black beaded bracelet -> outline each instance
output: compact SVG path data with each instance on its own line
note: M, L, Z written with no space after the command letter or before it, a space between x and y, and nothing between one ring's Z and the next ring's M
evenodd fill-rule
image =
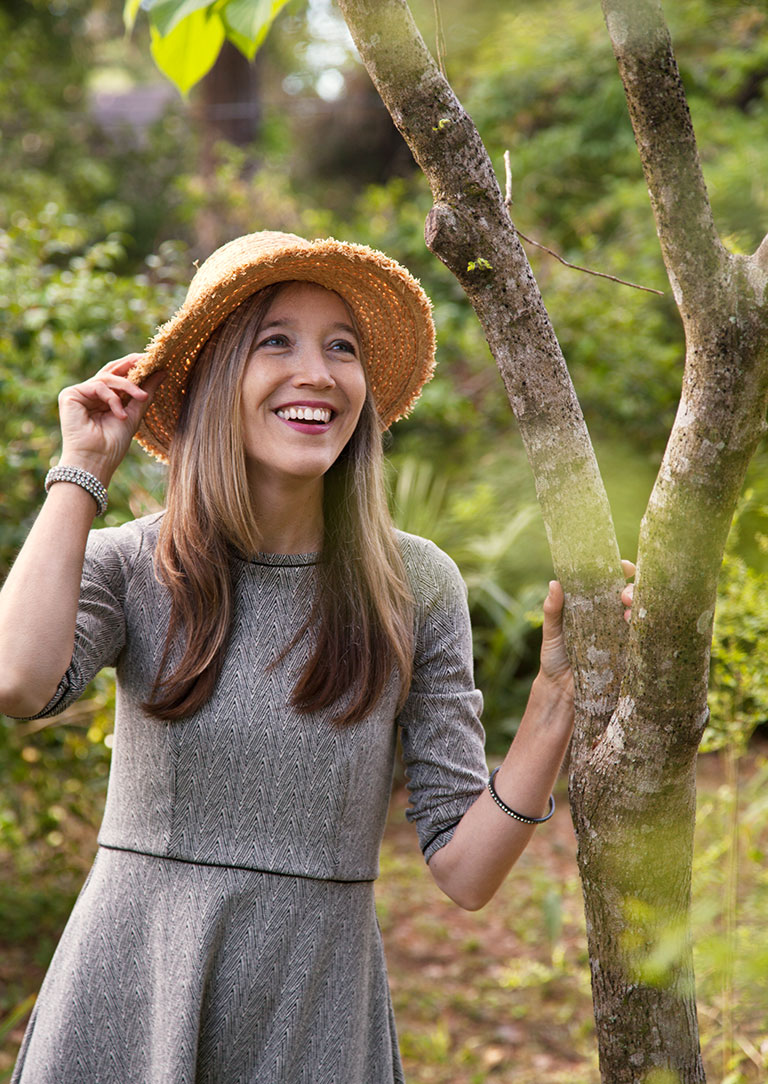
M545 816L538 818L529 817L518 813L505 804L496 791L494 785L494 779L499 770L498 766L492 773L488 781L487 787L490 794L495 803L505 814L522 823L530 825L534 825L543 823L547 821L552 817L555 810L555 804L554 797L550 795L550 803L548 812Z

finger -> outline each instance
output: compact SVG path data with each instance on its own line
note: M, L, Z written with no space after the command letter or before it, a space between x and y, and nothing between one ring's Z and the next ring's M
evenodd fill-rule
M549 582L549 590L543 606L542 645L549 643L562 635L562 619L564 599L564 592L561 584L554 580Z
M622 567L625 578L630 578L634 576L636 571L636 567L634 563L626 559L622 559L621 562Z
M155 393L164 380L167 374L165 370L158 370L150 375L144 382L142 386L132 385L137 391L141 392L141 399L139 402L139 397L134 397L134 402L130 404L129 410L133 407L138 411L138 421L144 416L154 400Z
M545 615L556 616L562 612L564 601L564 592L561 584L556 580L549 581L549 588L547 596L544 601L543 608Z
M98 378L112 388L120 393L136 399L144 400L148 394L145 388L141 387L125 377L120 376L114 373L110 373Z
M121 358L112 360L104 365L95 375L99 376L107 373L111 373L124 376L142 360L145 355L138 353L131 353Z
M71 394L62 393L65 404L68 397L74 402L78 402L87 411L110 412L123 421L127 415L120 395L105 381L100 379L86 382L66 390Z
M629 623L631 620L634 589L634 584L627 584L623 590L620 597L622 602L626 608L624 611L624 620Z
M151 400L157 389L163 382L167 375L167 371L163 369L155 371L146 378L141 386L141 390L146 391Z

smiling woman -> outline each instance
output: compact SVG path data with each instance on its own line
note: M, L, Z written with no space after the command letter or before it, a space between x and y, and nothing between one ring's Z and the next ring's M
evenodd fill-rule
M410 409L434 366L434 333L428 299L403 267L364 246L264 232L229 242L198 269L182 307L144 351L107 364L90 380L61 392L62 458L47 480L48 497L0 595L0 711L16 716L55 715L76 699L101 666L116 666L118 694L112 766L99 852L44 982L12 1079L15 1084L126 1084L399 1084L403 1078L373 897L399 732L411 791L410 814L435 881L458 903L474 910L489 899L553 805L549 795L572 728L572 682L562 638L562 590L554 582L544 606L542 666L515 741L500 771L487 778L464 585L453 562L429 541L394 531L383 487L381 431ZM116 528L88 530L134 434L145 449L169 463L166 511Z
M310 283L291 283L280 288L266 312L243 376L240 403L247 470L254 507L281 507L278 519L299 518L307 547L319 550L322 537L322 492L324 475L336 461L357 426L366 396L366 384L358 340L345 304L337 294Z

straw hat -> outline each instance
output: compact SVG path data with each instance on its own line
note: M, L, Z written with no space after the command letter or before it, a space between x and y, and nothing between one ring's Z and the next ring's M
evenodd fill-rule
M198 354L217 326L245 299L265 286L285 281L310 281L337 292L348 304L357 322L369 384L384 429L409 412L434 369L435 335L430 302L419 283L399 263L368 247L329 239L309 241L292 234L265 231L237 238L215 251L197 270L180 310L159 329L129 377L138 384L158 368L166 370L166 376L135 437L150 454L166 461L179 414L185 382Z

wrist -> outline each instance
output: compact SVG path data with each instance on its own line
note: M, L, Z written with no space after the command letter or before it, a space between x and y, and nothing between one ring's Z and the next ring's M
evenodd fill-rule
M84 452L64 447L58 461L57 466L64 467L71 467L85 471L94 476L104 487L108 488L116 468L112 465L107 457L92 453Z
M563 712L572 717L574 701L574 686L572 674L570 670L561 675L554 677L540 669L533 682L531 689L531 698L537 700L542 706L546 706L550 711Z

